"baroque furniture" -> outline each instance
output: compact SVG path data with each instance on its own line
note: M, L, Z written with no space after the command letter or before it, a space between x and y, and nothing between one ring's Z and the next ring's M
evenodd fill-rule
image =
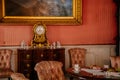
M63 70L65 70L65 48L57 48L53 49L49 48L32 48L26 49L22 48L17 50L18 54L18 71L19 73L23 73L26 77L32 80L34 80L37 76L36 72L34 71L34 67L36 64L37 63L44 60L50 60L54 61L53 60L62 62L63 66Z
M13 72L13 70L11 68L11 56L13 51L9 49L0 49L0 78L8 78L10 80L10 76Z
M80 67L84 67L85 65L85 61L86 49L82 48L71 48L68 50L70 57L70 65L72 68L75 64L79 64Z
M62 69L63 64L61 62L57 61L40 61L42 62L38 62L35 66L35 68L34 68L37 73L38 77L39 80L65 80L65 77L63 72Z

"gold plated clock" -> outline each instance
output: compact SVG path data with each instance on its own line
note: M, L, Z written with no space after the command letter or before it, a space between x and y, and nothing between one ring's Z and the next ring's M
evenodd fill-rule
M45 24L35 24L33 28L34 35L33 38L32 42L32 46L37 47L48 47L49 45L46 35L46 28Z

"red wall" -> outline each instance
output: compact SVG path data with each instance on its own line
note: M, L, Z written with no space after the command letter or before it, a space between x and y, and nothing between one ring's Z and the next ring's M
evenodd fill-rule
M112 0L83 0L83 6L82 4L83 10L82 12L83 16L83 21L82 25L76 26L47 26L47 36L50 43L55 41L59 41L63 44L98 44L115 44L115 40L114 39L117 33L116 32L116 21L115 17L116 7ZM6 24L8 25L0 25L0 45L20 45L20 43L23 39L24 40L28 43L26 44L30 44L30 43L32 39L33 34L32 29L33 25L24 26L16 25L18 26L12 25Z

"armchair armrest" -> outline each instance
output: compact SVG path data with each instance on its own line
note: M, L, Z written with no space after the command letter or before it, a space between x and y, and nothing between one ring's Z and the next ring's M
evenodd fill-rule
M12 80L29 80L29 79L25 77L22 73L12 73L11 76Z

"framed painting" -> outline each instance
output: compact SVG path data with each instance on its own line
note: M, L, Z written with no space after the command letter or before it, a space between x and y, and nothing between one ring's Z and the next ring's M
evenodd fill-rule
M0 5L1 10L0 13L0 22L3 23L37 23L37 22L46 24L59 25L64 25L81 24L82 22L82 0L1 0Z

